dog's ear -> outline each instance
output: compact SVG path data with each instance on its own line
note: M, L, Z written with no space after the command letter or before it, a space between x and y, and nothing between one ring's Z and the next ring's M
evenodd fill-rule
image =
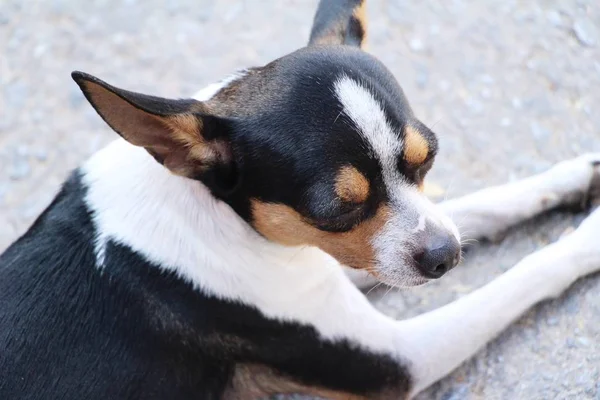
M98 113L110 127L131 144L145 148L157 161L176 174L205 181L208 177L211 182L205 182L225 187L233 183L231 174L235 169L232 151L226 122L218 117L210 115L205 105L201 102L192 99L184 100L174 100L145 95L117 88L90 75L80 72L73 72L72 77L79 86L87 99Z
M310 36L309 45L349 45L358 47L362 47L366 37L367 22L366 15L366 0L321 0L318 6Z

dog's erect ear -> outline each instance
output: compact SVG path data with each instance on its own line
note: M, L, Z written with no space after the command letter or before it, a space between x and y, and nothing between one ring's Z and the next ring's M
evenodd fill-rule
M204 104L195 100L173 100L150 96L132 92L114 87L90 75L80 72L73 72L72 77L80 87L89 102L108 125L126 140L134 145L143 147L159 162L176 174L200 180L208 172L216 168L222 173L232 169L233 158L225 121L209 114Z
M358 47L362 47L366 36L367 23L366 16L366 0L321 0L318 6L310 36L309 45L349 45Z

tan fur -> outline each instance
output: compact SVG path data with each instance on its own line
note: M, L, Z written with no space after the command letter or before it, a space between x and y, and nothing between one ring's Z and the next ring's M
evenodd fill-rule
M257 231L270 240L288 246L312 245L318 247L335 258L341 263L350 267L371 270L374 265L374 257L375 253L372 243L372 239L388 220L390 216L389 206L382 204L374 216L362 222L349 231L337 233L322 231L314 226L297 212L290 207L282 204L266 203L252 199L253 225Z
M361 48L366 49L366 41L368 33L368 22L366 8L366 0L363 0L358 7L355 8L353 12L353 16L357 19L361 26L364 33L361 39Z
M313 39L312 44L315 45L337 45L344 43L346 32L348 28L350 18L355 18L361 27L362 31L362 37L360 37L360 48L364 46L366 40L367 34L366 0L362 0L354 9L349 9L336 17L336 19L329 21L325 31L321 32L319 36Z
M176 174L184 176L192 176L220 161L228 161L230 155L226 146L217 141L206 142L202 134L202 121L195 116L192 112L202 112L204 108L202 103L198 103L187 112L166 116L162 116L149 113L131 104L112 91L94 82L86 81L84 85L93 105L110 126L126 140L134 145L144 147L156 158L162 161L167 168Z
M427 140L415 128L408 126L405 131L404 144L404 158L410 165L421 165L425 160L429 152L429 146Z
M369 196L370 188L369 182L366 177L355 168L351 166L343 166L340 170L336 178L335 190L337 194L343 201L357 204L365 202Z
M308 396L334 400L363 400L382 397L365 397L317 387L313 387L302 384L278 373L267 367L255 364L241 364L236 367L235 372L230 385L223 397L224 400L249 400L264 399L274 395L282 395L286 394L291 395L308 395Z

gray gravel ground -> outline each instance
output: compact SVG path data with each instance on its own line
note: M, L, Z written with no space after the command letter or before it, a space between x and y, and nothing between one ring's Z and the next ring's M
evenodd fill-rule
M67 173L93 152L115 137L86 103L68 73L78 68L126 88L167 96L182 97L238 68L261 64L304 45L317 0L214 0L142 0L49 0L43 1L1 0L0 9L0 251L22 233L53 196ZM592 150L600 151L600 113L593 111L600 103L600 3L596 0L494 0L480 1L441 0L420 2L404 0L370 0L370 50L392 70L404 88L418 116L438 132L442 150L431 177L451 197L544 170L553 163ZM596 276L579 283L562 298L534 309L467 364L420 397L424 399L600 399L600 279ZM414 315L449 302L490 281L532 251L556 239L562 231L577 224L582 216L563 213L537 219L514 231L500 244L482 244L472 247L466 262L439 283L403 292L375 291L371 296L381 310L397 317Z

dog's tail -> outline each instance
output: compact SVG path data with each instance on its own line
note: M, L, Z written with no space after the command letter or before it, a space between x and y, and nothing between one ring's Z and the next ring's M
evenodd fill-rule
M341 44L362 47L366 37L367 26L366 9L366 0L321 0L318 6L310 36L309 45L321 44L324 45L337 45Z

